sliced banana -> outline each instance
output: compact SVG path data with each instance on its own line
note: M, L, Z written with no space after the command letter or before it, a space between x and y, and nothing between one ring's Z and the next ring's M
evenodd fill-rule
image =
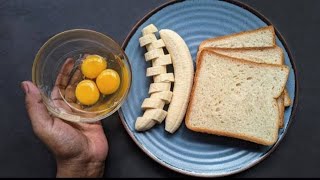
M187 108L190 96L192 85L193 84L194 70L192 58L188 47L183 39L175 32L171 30L164 29L159 32L161 38L164 42L169 53L171 55L174 71L175 80L174 85L173 94L171 102L169 106L168 112L165 123L165 130L173 134L180 126L184 118Z
M154 76L158 75L165 74L167 71L165 66L154 66L156 67L151 67L147 68L146 75L147 77Z
M145 131L153 127L156 123L156 121L143 117L138 117L135 124L135 129L138 131Z
M155 83L162 82L174 82L174 74L172 73L160 73L159 75L155 75L154 78L153 77Z
M158 31L157 27L153 24L151 24L142 29L142 33L144 37L145 36L149 34L152 34L158 32Z
M146 61L150 61L150 60L158 58L164 55L164 52L162 48L160 49L155 49L150 51L146 53L145 52L145 57Z
M152 65L155 66L169 65L173 63L172 62L170 54L166 54L168 55L164 55L152 60Z
M156 36L153 34L149 34L145 36L144 36L140 38L139 37L140 46L142 47L148 45L146 44L151 44L152 42L157 40Z
M150 109L159 109L164 107L165 103L164 101L158 98L146 98L143 102L141 106L141 107L143 110Z
M157 92L166 91L170 91L171 85L171 83L151 83L149 89L149 94L151 94Z
M151 96L149 97L153 98L157 98L162 100L167 104L169 104L171 102L172 96L173 93L170 91L161 91L163 92L158 92L151 94Z
M162 109L147 109L144 113L143 117L154 120L155 121L159 124L162 123L162 122L165 118L167 114L167 112Z
M146 45L147 50L150 51L152 50L161 48L165 47L165 45L162 39L158 39L160 40L155 41L150 44Z

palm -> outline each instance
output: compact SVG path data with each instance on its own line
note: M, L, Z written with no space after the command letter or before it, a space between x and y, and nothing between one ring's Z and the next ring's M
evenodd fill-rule
M80 161L82 157L86 157L86 158L90 157L91 160L99 160L103 159L107 156L108 150L108 145L107 140L102 127L101 123L86 124L84 123L74 123L66 122L58 118L53 118L53 124L51 128L51 134L52 139L48 141L47 140L48 144L56 155L61 159L78 158Z

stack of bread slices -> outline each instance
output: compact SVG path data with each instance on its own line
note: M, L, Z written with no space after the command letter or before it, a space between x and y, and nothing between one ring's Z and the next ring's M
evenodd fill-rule
M272 145L277 141L279 129L284 126L284 109L292 103L285 87L290 69L284 63L284 54L281 48L276 45L276 36L273 26L269 26L258 29L210 39L204 41L200 44L197 56L197 68L193 87L185 122L188 128L194 131L207 133L241 139L264 145Z

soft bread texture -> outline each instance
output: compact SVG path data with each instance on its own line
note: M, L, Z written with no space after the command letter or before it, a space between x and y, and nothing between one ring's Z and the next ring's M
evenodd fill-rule
M277 102L279 111L279 128L283 128L284 126L284 112L285 108L284 103L284 94L283 92L279 98L277 98Z
M269 26L258 29L249 31L246 31L230 35L213 38L203 41L200 45L199 49L201 50L206 47L227 48L234 48L255 47L271 47L275 46L275 34L274 27L272 26Z
M287 107L291 105L291 100L287 90L285 88L284 93L284 105Z
M261 63L272 64L276 64L280 65L284 64L284 56L283 52L281 48L277 46L273 47L269 47L263 48L258 47L252 48L204 48L208 50L216 52L216 53L231 57L236 58L247 60L252 62ZM280 120L279 123L279 127L281 128L283 127L284 111L284 99L283 101L284 96L282 94L277 100L278 104Z
M257 29L233 34L209 39L204 41L200 44L199 49L197 56L200 54L202 49L207 48L233 48L231 49L238 48L252 48L271 47L275 47L276 45L276 38L275 31L273 26L268 26L261 28ZM291 102L290 98L286 93L284 97L285 101L285 105L286 107L290 106ZM239 55L241 56L236 58L242 58L243 55Z
M260 64L244 60L227 57L207 50L203 50L200 55L195 77L194 85L192 91L191 98L187 113L185 122L187 127L194 131L237 138L253 142L264 145L271 145L275 143L278 137L279 115L276 98L280 96L285 87L289 71L288 67L281 65Z

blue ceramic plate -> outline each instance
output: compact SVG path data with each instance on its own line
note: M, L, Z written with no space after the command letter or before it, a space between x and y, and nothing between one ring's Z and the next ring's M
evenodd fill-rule
M267 147L244 141L235 139L193 132L187 129L183 123L177 132L173 134L167 133L164 129L164 123L155 127L148 131L143 133L136 132L134 127L137 117L142 115L143 112L140 107L144 99L148 97L148 91L151 80L146 77L146 68L152 66L144 60L145 48L140 48L138 39L141 37L141 29L151 23L155 24L159 29L170 29L176 31L186 42L192 54L193 60L195 60L196 55L199 44L204 40L208 38L230 34L243 31L256 29L271 24L268 20L251 8L238 2L232 2L209 0L187 0L185 1L177 1L168 3L151 12L136 25L128 36L123 46L131 64L133 78L131 89L127 99L124 103L119 111L120 116L127 131L132 138L136 143L146 154L159 163L173 170L181 173L195 176L210 177L224 176L236 173L245 170L259 162L272 152L284 136L291 118L296 102L285 111L285 126L280 132L278 141L275 146ZM284 41L277 31L277 44L285 51L285 62L291 69L287 85L288 92L292 100L295 100L296 90L295 69L289 52Z

